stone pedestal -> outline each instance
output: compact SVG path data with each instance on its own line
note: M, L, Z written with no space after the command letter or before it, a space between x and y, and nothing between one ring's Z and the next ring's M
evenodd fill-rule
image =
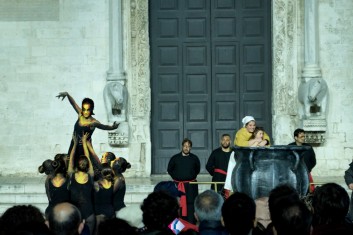
M128 122L123 122L119 125L118 129L111 131L108 132L108 141L109 145L115 147L120 146L124 146L128 145L129 141L129 129Z
M311 144L323 144L325 141L325 135L327 128L327 124L326 119L306 119L308 120L303 120L303 128L305 131L305 142Z

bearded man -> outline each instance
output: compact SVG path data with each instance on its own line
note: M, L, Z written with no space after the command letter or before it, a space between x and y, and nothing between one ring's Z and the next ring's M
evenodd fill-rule
M223 134L220 140L220 142L221 146L213 151L209 157L208 162L207 160L206 168L209 173L212 177L212 182L225 182L227 174L228 164L230 158L232 154L234 154L230 145L231 141L231 138L229 134ZM223 186L225 185L217 185L217 192L220 193L224 193L223 190ZM213 184L211 187L212 190L216 190ZM230 174L232 173L231 171Z

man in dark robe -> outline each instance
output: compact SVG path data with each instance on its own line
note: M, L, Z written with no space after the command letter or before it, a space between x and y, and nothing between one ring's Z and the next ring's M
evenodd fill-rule
M213 151L209 157L209 158L206 165L206 169L212 177L212 182L225 182L226 178L229 159L232 153L232 150L230 146L231 140L231 138L229 134L223 134L220 141L221 145L220 147L214 150ZM224 185L217 185L217 193L221 193ZM211 187L212 190L216 190L213 184Z
M196 178L200 171L200 162L198 157L190 152L192 145L192 141L186 138L182 143L182 151L171 158L168 164L168 173L172 178L177 185L178 189L185 194L180 197L181 215L182 218L194 224L196 221L194 217L194 201L198 193L198 184L190 184L190 182L196 182Z

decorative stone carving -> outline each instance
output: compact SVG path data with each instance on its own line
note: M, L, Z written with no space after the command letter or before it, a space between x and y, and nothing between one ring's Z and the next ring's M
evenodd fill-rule
M130 15L131 37L131 51L132 71L131 69L132 76L131 76L134 89L131 94L134 98L131 104L131 114L135 117L146 117L146 115L149 115L150 109L150 87L149 64L150 55L149 48L148 23L148 1L139 1L133 0L129 3L131 8Z
M128 122L122 122L116 130L108 132L108 143L112 146L117 146L128 145L129 141L129 127Z
M296 113L296 109L292 104L296 102L295 94L293 94L293 90L286 88L289 87L293 87L293 79L296 75L291 72L295 72L295 68L290 67L294 65L291 61L296 58L296 53L294 50L294 42L296 33L297 19L296 6L297 2L290 0L274 0L273 3L273 76L273 106L276 111L276 115L283 115Z
M126 87L119 82L108 82L105 87L103 93L105 104L107 114L108 118L108 122L122 122L127 120L126 116L127 112L127 108L128 92Z
M300 84L298 92L298 98L301 104L302 104L302 108L300 113L302 113L304 118L310 118L315 115L323 118L324 119L326 115L326 111L328 91L327 85L326 81L320 78L312 78L306 82L305 80Z
M112 123L116 121L120 123L119 127L115 130L108 132L108 143L112 146L128 145L129 139L129 126L127 120L127 106L128 92L126 86L125 87L126 78L124 70L123 57L124 53L123 52L123 34L124 30L123 25L123 15L122 0L110 0L109 7L109 27L109 56L110 67L107 73L107 83L104 89L103 94L107 114L108 122Z
M325 134L327 128L327 124L326 119L317 119L311 118L313 119L305 120L303 122L303 128L305 131L305 142L313 144L314 143L318 144L322 144L326 141Z

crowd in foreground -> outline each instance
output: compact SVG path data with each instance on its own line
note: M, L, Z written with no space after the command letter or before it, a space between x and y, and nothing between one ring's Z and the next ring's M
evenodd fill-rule
M97 235L116 234L144 234L148 235L157 234L195 234L208 235L213 234L224 235L228 234L235 235L336 235L353 234L353 225L348 215L349 205L349 197L347 191L337 183L328 183L316 188L312 195L302 198L292 186L285 184L279 185L271 191L268 197L254 200L244 193L235 192L225 199L218 193L212 190L206 190L197 196L194 203L195 211L196 225L191 224L181 218L179 199L180 193L173 182L165 181L156 185L154 191L145 198L139 208L126 207L130 213L122 216L106 219L99 224L96 231ZM1 235L13 234L34 235L69 234L89 234L89 229L78 208L71 203L65 202L54 205L44 216L37 207L29 205L14 206L5 211L0 220ZM142 225L138 228L135 220L141 216Z

